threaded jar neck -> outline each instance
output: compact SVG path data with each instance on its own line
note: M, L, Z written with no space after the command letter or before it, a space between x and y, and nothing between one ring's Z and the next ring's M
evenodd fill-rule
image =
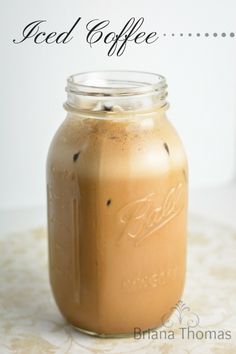
M81 111L85 113L89 111L94 114L104 113L111 114L122 114L134 112L142 112L161 109L168 107L166 100L167 92L166 90L167 86L165 78L162 76L154 73L134 71L96 71L92 72L88 72L72 75L68 78L66 90L67 92L67 101L64 106L67 111Z

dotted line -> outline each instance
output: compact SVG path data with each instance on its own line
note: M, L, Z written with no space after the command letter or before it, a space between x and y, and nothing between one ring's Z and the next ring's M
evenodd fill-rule
M228 34L224 32L222 33L218 33L214 32L213 34L207 33L202 33L204 34L198 33L194 33L196 34L190 33L185 33L187 34L181 33L178 34L174 33L168 35L173 37L175 36L186 37L194 37L192 36L201 37L199 36L210 37L212 35L214 37L221 37L225 38L226 37L230 37L232 38L236 36L236 34L233 32L228 33ZM163 33L163 36L166 37L168 36L166 33Z

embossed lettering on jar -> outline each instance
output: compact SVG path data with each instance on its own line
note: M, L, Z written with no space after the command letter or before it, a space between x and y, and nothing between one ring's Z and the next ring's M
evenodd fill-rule
M185 277L188 174L186 157L181 141L172 125L166 116L168 105L166 101L166 82L163 76L148 73L119 71L106 71L77 74L69 77L67 84L67 101L64 106L67 112L67 116L55 135L50 147L47 164L48 223L50 281L56 302L63 316L76 328L88 333L106 336L113 336L132 333L136 327L146 330L162 325L162 319L181 298Z

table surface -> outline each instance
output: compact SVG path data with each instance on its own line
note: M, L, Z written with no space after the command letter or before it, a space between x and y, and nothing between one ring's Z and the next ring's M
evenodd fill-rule
M236 203L236 187L229 186L225 188L192 193L191 210L189 225L188 263L186 283L182 301L165 326L141 339L130 338L120 339L104 339L92 337L78 332L65 322L55 305L51 292L48 279L47 260L47 247L46 230L44 226L45 215L37 209L9 211L1 211L0 216L1 221L0 242L0 354L6 354L69 353L73 354L132 353L155 353L168 354L197 353L236 354L236 304L235 300L236 290L236 220L234 216ZM193 333L188 339L187 333L180 329L184 326L188 326ZM226 330L231 338L227 339Z

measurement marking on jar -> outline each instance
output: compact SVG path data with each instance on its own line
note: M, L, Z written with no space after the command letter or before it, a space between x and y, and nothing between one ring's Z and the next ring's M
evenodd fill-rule
M58 201L60 198L55 192L52 187L52 186L48 184L47 188L48 196L48 200L52 203Z
M48 224L48 237L49 257L49 262L52 269L54 266L53 248L53 237L52 220L52 200L50 196L50 187L47 183L47 198L48 204L47 208Z
M72 214L73 220L73 263L74 283L74 288L75 300L78 304L80 300L80 266L79 261L80 263L79 254L79 203L78 198L74 198L73 201L73 208L72 206L73 212L73 216Z
M63 275L64 273L59 264L56 263L59 263L54 261L58 258L57 257L59 252L63 251L63 245L57 240L55 236L56 234L56 226L60 225L61 226L65 227L66 230L67 228L68 227L61 222L57 220L54 214L54 206L55 200L59 200L59 196L56 196L56 198L52 197L54 193L51 186L47 185L48 208L48 209L48 222L49 244L49 257L50 267L60 275ZM69 228L68 229L70 232Z
M118 239L119 244L123 238L127 236L132 239L133 239L136 246L140 245L144 240L152 235L157 231L163 227L177 215L180 213L184 205L184 189L182 183L178 183L175 187L172 187L166 195L161 206L155 206L155 199L157 199L157 195L155 193L151 193L140 199L133 201L120 210L118 216L121 223L124 224L124 228Z

